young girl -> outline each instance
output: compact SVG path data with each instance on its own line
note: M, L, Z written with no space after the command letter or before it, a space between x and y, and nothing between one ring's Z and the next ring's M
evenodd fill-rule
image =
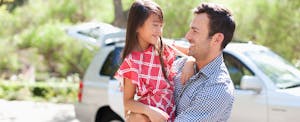
M175 58L175 51L161 41L163 22L163 14L161 9L157 4L152 1L146 0L140 0L134 2L130 8L127 27L125 47L122 56L122 63L115 76L118 80L122 81L123 86L124 98L123 96L124 104L125 114L132 112L146 115L152 122L167 121L173 121L175 117L175 105L173 96L174 86L173 78L174 74L171 70L171 66ZM186 54L188 49L179 48L182 52ZM136 101L134 100L135 92L140 98ZM192 71L193 67L194 66L190 66Z

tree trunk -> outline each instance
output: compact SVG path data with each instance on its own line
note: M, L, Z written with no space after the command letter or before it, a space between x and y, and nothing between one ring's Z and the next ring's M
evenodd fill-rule
M16 7L21 6L29 2L27 1L29 0L14 0L13 2L3 1L1 0L2 3L0 4L7 4L7 10L11 11L9 12L13 12L13 11Z
M126 27L127 19L127 12L125 11L123 11L122 2L121 0L113 0L114 8L115 19L114 20L112 24L119 27L124 28Z
M79 11L74 14L76 15L72 16L73 23L74 22L78 22L76 21L84 22L86 20L86 16L84 14L86 10L86 8L84 6L84 0L77 0L77 2L79 5Z

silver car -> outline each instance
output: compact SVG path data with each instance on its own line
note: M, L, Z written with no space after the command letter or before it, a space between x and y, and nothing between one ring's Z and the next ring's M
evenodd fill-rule
M250 43L230 43L223 52L224 57L224 61L228 69L235 86L235 100L231 116L229 121L234 122L300 122L300 71L266 47ZM75 109L76 117L82 122L95 122L123 121L124 117L122 95L119 88L119 84L113 76L120 63L120 53L124 46L125 34L125 30L103 23L98 23L92 22L71 27L67 29L68 35L77 39L100 47L85 73L83 80L80 84L80 89L78 95L79 102L75 104ZM175 41L178 43L187 44L187 42L181 41Z

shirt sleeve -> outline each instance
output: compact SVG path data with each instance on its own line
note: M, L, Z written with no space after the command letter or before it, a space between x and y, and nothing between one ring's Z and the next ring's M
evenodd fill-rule
M188 105L189 107L178 115L176 117L175 122L189 121L190 122L211 122L228 121L226 120L221 120L224 119L229 118L232 107L233 101L233 94L228 91L226 85L221 83L218 83L214 84L210 84L209 86L205 86L205 88L197 92L195 97L191 98L192 99L193 99L191 103Z
M182 69L184 65L187 60L187 58L186 57L182 57L177 59L173 62L172 67L172 71L176 73L177 75L180 71L181 72Z
M134 69L133 63L130 59L126 58L124 60L117 71L114 77L121 83L121 86L125 85L124 84L124 78L130 79L134 85L135 84L138 85L138 71L135 67Z

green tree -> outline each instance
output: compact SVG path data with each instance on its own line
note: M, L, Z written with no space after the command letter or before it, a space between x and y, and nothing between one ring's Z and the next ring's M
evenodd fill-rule
M235 36L236 39L250 40L255 42L266 46L290 60L298 59L300 58L300 54L295 52L300 52L299 47L300 41L298 36L300 33L299 26L300 28L300 1L290 1L286 0L278 1L272 1L266 0L260 1L248 1L243 5L237 6L238 2L234 3L235 7L235 13L237 21L238 27L237 25L237 30Z

